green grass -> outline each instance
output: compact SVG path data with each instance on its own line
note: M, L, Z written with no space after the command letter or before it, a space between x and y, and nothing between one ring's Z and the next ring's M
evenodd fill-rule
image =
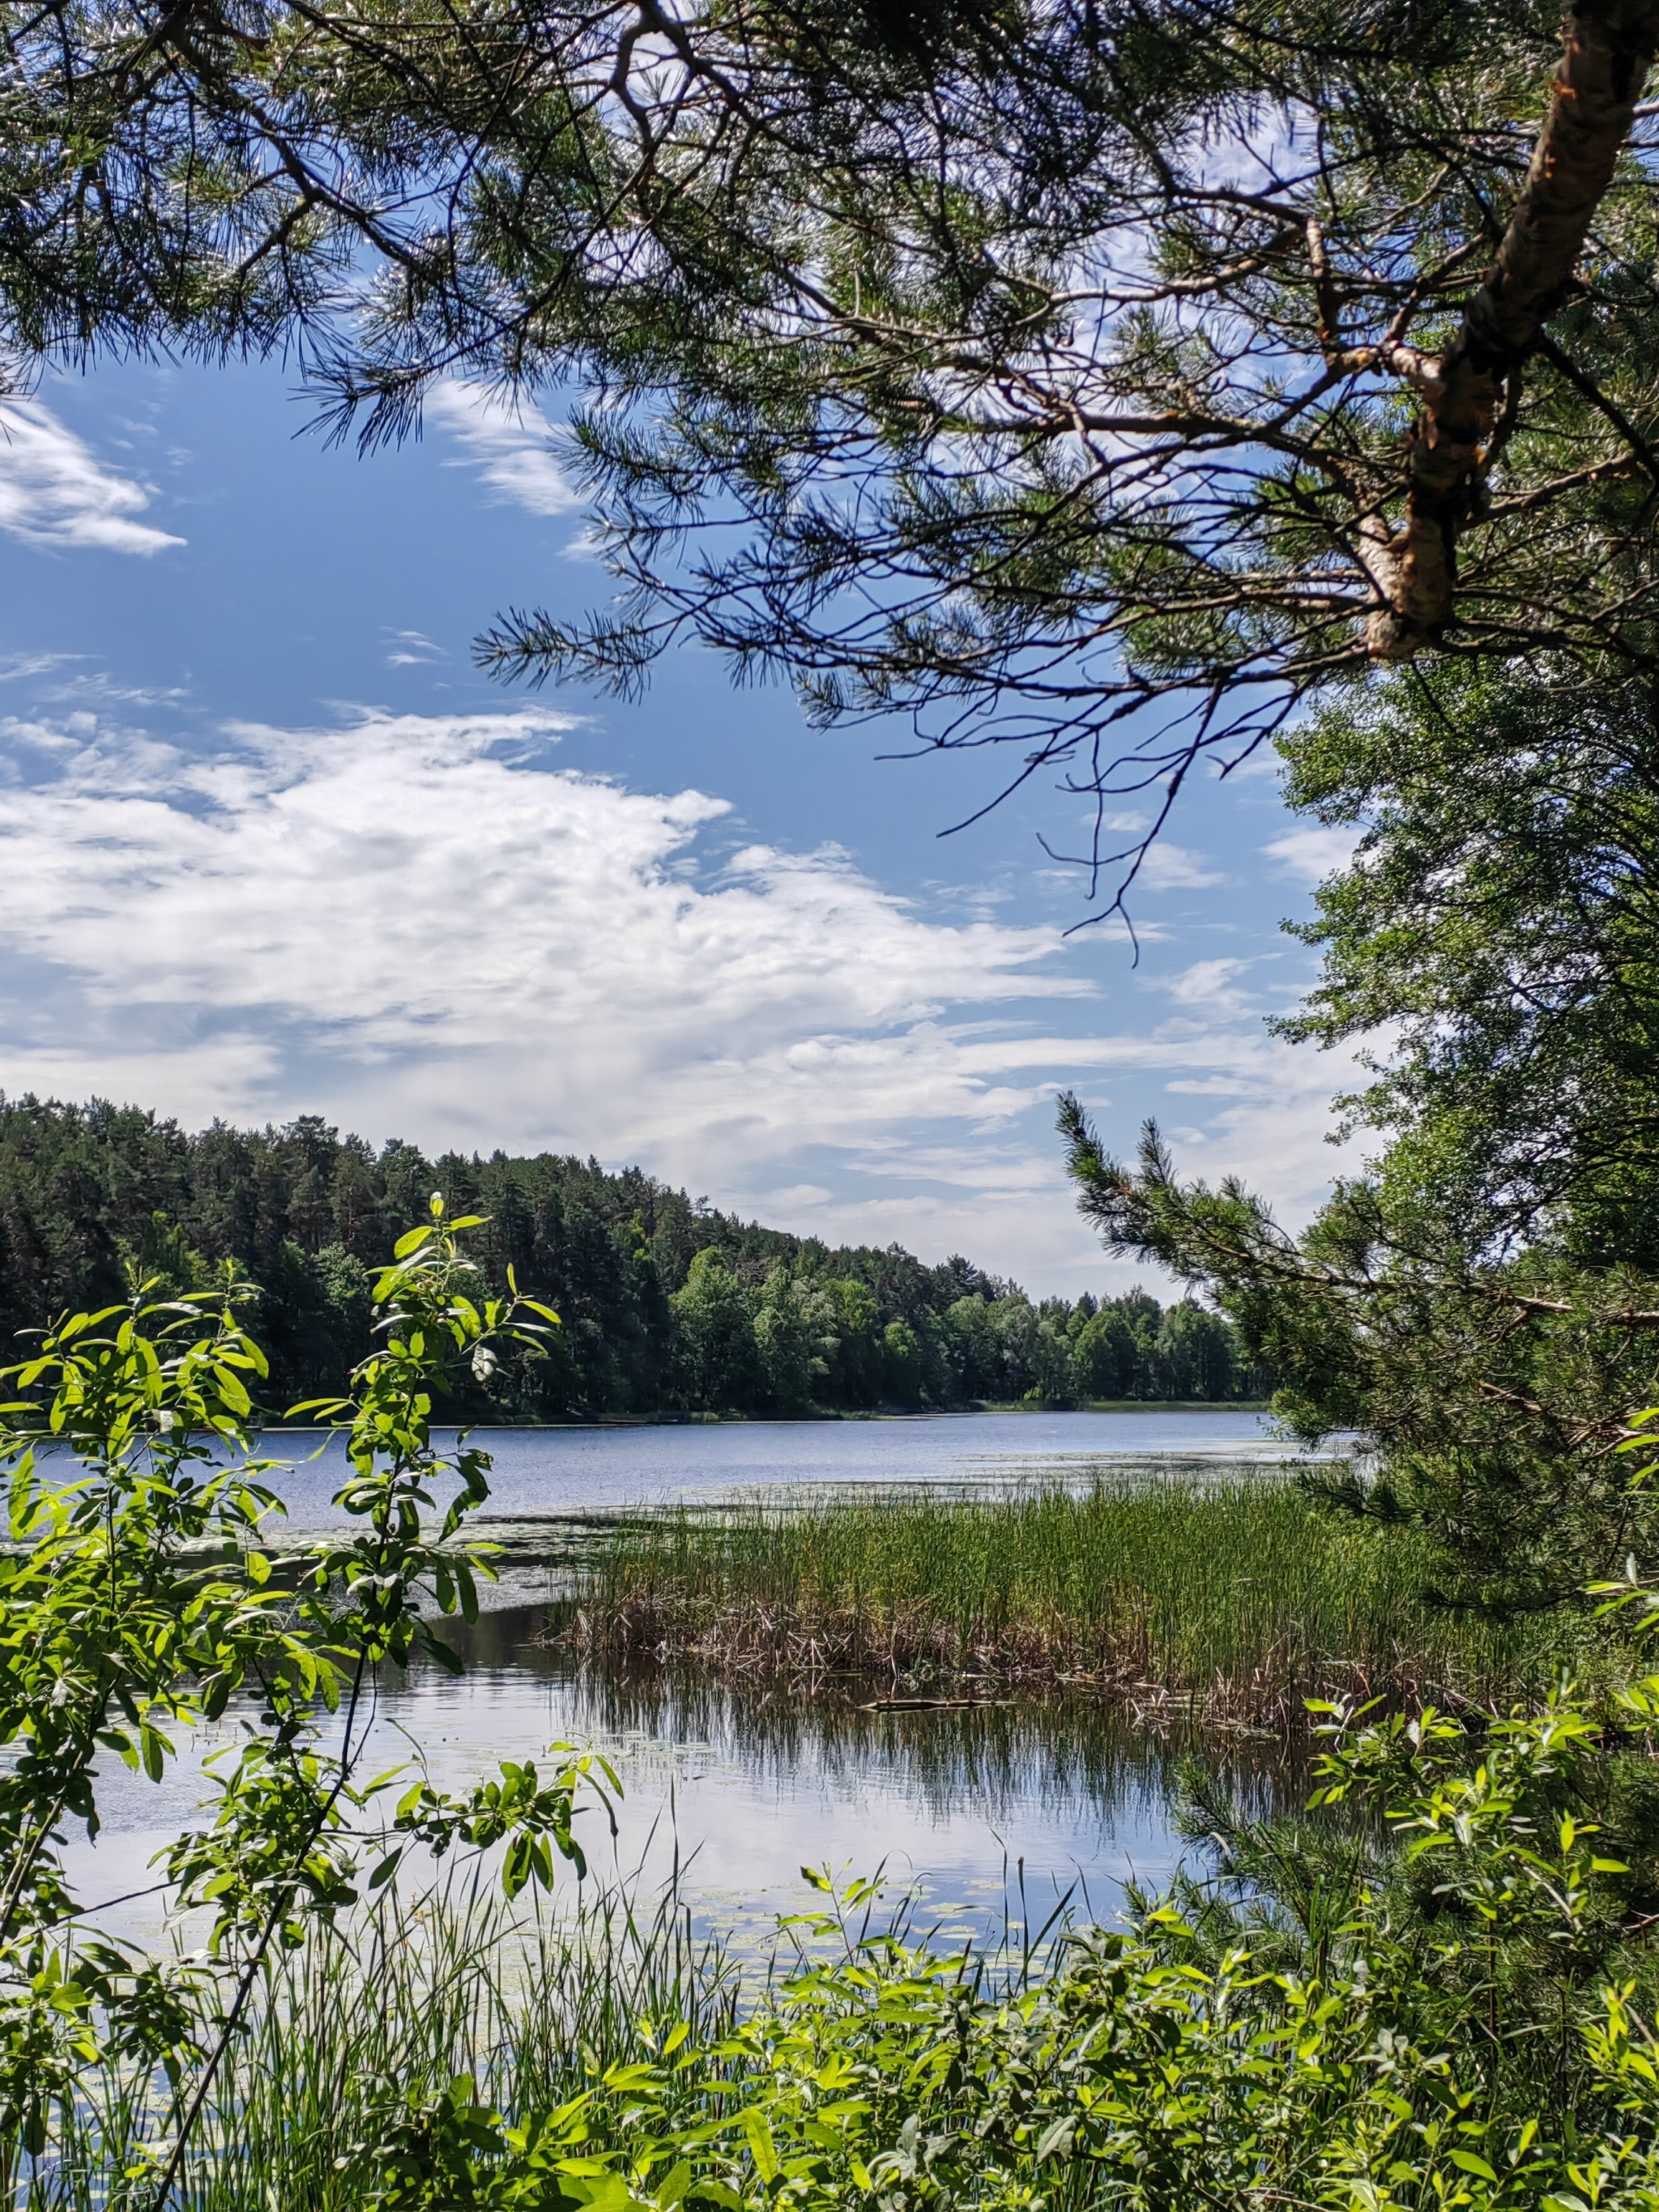
M1081 1495L1045 1487L988 1502L892 1492L786 1510L766 1504L630 1522L614 1529L588 1570L570 1636L594 1651L673 1654L732 1668L865 1675L894 1684L1042 1681L1129 1686L1206 1702L1237 1717L1275 1718L1299 1710L1303 1697L1334 1686L1401 1685L1425 1696L1488 1695L1525 1685L1545 1660L1540 1632L1458 1618L1432 1601L1428 1559L1412 1534L1336 1516L1283 1477L1215 1480L1103 1479Z
M717 2047L744 2014L774 2002L785 1979L828 1959L851 1960L848 1942L866 1935L925 1941L907 1893L874 1894L834 1940L783 1922L769 1944L741 1960L719 1938L698 1936L677 1880L650 1898L589 1886L562 1893L551 1905L507 1906L483 1875L412 1899L392 1891L273 1963L215 2081L168 2204L168 2212L359 2212L363 2150L380 2140L397 2106L439 2094L458 2075L471 2076L479 2101L514 2116L549 2110L596 2087L606 2068L650 2061L665 2031L684 2024L690 2048ZM32 2171L23 2160L20 2212L149 2212L173 2136L169 2092L161 2074L106 2065L88 2069L60 2134ZM975 1989L1014 1992L1052 1971L1065 1931L1058 1915L1034 1941L1024 1923L971 1960L964 1977ZM708 2065L688 2074L678 2100L693 2120L721 2110L718 2082L704 2095ZM418 2197L429 2212L477 2212L473 2197ZM201 2048L215 2041L211 1999L199 1991ZM823 1902L803 1885L803 1903Z
M414 1901L396 1896L276 1964L262 1986L247 2033L231 2045L171 2203L180 2212L295 2212L346 2204L337 2163L368 2136L389 2094L434 2093L458 2074L473 2075L485 2097L519 2110L556 2105L590 2086L590 2068L641 2056L640 2023L687 2021L700 2039L718 2039L735 2018L738 1975L720 1943L697 1939L672 1890L641 1911L617 1893L588 1891L556 1917L511 1909L483 1887L470 1884ZM161 2081L105 2071L88 2076L66 2138L36 2173L28 2204L54 2212L103 2212L122 2172L153 2170L157 2147L171 2148L167 2094ZM154 2187L132 2193L135 2206L149 2204Z

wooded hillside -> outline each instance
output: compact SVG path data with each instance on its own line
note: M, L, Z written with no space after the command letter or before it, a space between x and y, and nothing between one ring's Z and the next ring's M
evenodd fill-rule
M264 1292L257 1330L272 1354L272 1406L336 1386L368 1345L369 1271L442 1189L452 1209L488 1215L474 1249L494 1284L513 1266L520 1285L551 1300L564 1322L550 1354L498 1377L495 1413L532 1418L681 1409L773 1412L1102 1398L1223 1400L1261 1394L1267 1381L1241 1355L1231 1324L1190 1303L1166 1309L1139 1290L1115 1300L1040 1301L959 1256L930 1267L897 1245L833 1249L724 1213L635 1168L614 1174L571 1156L428 1158L396 1139L379 1151L312 1116L255 1133L219 1125L195 1133L139 1108L0 1099L0 1341L64 1310L121 1298L133 1269L185 1287L205 1284L223 1259L235 1258Z

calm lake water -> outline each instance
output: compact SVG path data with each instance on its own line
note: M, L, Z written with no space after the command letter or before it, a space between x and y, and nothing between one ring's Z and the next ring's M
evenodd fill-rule
M781 1688L731 1687L657 1669L619 1674L581 1670L540 1644L547 1592L571 1522L673 1499L712 1502L739 1493L804 1496L846 1485L913 1483L973 1491L1134 1469L1147 1479L1271 1468L1288 1455L1255 1413L1220 1411L490 1432L495 1463L487 1533L504 1547L504 1572L469 1641L470 1673L459 1682L428 1668L380 1687L374 1765L424 1762L434 1782L453 1789L560 1741L603 1750L621 1772L626 1792L614 1844L599 1813L586 1814L584 1834L598 1876L659 1883L675 1868L698 1920L747 1938L803 1903L802 1865L866 1874L884 1864L896 1886L916 1887L945 1926L1000 1930L1006 1913L1038 1924L1068 1890L1078 1910L1110 1918L1127 1879L1163 1882L1182 1853L1170 1814L1181 1759L1198 1753L1258 1810L1299 1794L1304 1784L1282 1746L1259 1740L1183 1741L1093 1698L1048 1695L965 1711L860 1711L861 1692L807 1698ZM203 1794L199 1770L187 1759L161 1788L115 1771L105 1776L106 1831L75 1855L82 1897L90 1904L153 1881L146 1863L187 1821ZM283 1475L289 1542L326 1523L339 1462L332 1451ZM127 1932L154 1934L161 1902L143 1899L108 1916ZM200 1756L233 1739L226 1728L195 1747Z
M494 1508L502 1515L616 1510L646 1504L768 1488L857 1483L981 1484L1039 1476L1086 1478L1096 1467L1146 1458L1212 1465L1218 1458L1271 1462L1290 1449L1273 1440L1266 1415L1232 1407L1213 1411L948 1415L846 1420L662 1424L597 1428L499 1429L473 1432L494 1456ZM280 1484L295 1528L325 1522L341 1463L337 1443L313 1457L307 1432L276 1431L266 1439L273 1455L296 1462Z
M1261 1413L1226 1407L1212 1412L961 1415L844 1421L757 1422L474 1431L493 1456L489 1504L468 1524L476 1536L500 1547L501 1578L493 1601L499 1607L521 1604L548 1591L549 1578L585 1528L630 1510L682 1504L698 1507L757 1495L781 1503L883 1486L914 1485L960 1495L994 1493L1030 1483L1085 1485L1110 1472L1201 1480L1252 1468L1271 1472L1292 1454ZM281 1431L267 1437L266 1449L287 1464L270 1481L288 1510L272 1533L276 1546L301 1544L342 1518L330 1504L345 1465L339 1441Z

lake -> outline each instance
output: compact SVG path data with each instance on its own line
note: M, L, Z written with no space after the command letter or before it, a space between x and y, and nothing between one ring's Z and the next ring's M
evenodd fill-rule
M1261 1413L1225 1407L1210 1411L943 1415L844 1420L665 1424L593 1428L499 1429L473 1432L493 1457L489 1505L469 1523L477 1536L501 1548L496 1606L519 1605L548 1591L548 1577L594 1523L641 1507L700 1506L759 1495L781 1503L857 1486L915 1485L961 1495L987 1494L1034 1482L1085 1486L1101 1471L1198 1479L1251 1468L1270 1471L1294 1455ZM272 1432L264 1446L289 1464L270 1481L288 1510L272 1533L276 1546L302 1544L343 1518L330 1504L345 1471L341 1441L296 1432Z
M659 1883L675 1869L697 1921L749 1941L803 1903L802 1865L868 1874L882 1864L896 1886L916 1887L945 1926L1000 1932L1006 1915L1039 1923L1067 1892L1078 1910L1110 1918L1127 1880L1161 1884L1183 1850L1171 1817L1182 1759L1196 1754L1255 1812L1297 1797L1304 1786L1293 1754L1273 1740L1182 1737L1094 1698L1048 1694L964 1710L860 1711L870 1691L796 1695L775 1686L726 1686L666 1669L584 1670L538 1640L572 1528L636 1507L765 1493L786 1500L854 1484L918 1484L972 1493L1030 1482L1087 1482L1097 1472L1140 1472L1147 1480L1272 1469L1289 1455L1258 1414L1222 1408L1214 1413L994 1415L915 1419L489 1431L493 1493L482 1531L502 1547L502 1582L482 1594L488 1610L466 1638L470 1672L460 1680L423 1668L380 1686L374 1763L421 1760L441 1787L481 1779L502 1758L540 1757L554 1741L599 1747L617 1765L627 1790L614 1844L596 1811L583 1826L597 1876ZM105 1833L74 1855L82 1895L91 1904L147 1885L146 1863L188 1820L203 1791L196 1760L186 1759L161 1787L106 1771ZM290 1542L330 1522L338 1445L282 1474ZM111 1926L153 1936L161 1903L143 1898L109 1914ZM198 1756L232 1740L228 1729L204 1733ZM302 1437L269 1439L286 1455L309 1449Z

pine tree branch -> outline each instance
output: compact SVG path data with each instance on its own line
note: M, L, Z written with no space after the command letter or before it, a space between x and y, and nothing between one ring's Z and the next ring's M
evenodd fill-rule
M1548 112L1533 154L1524 190L1453 345L1438 362L1404 347L1384 350L1382 362L1413 383L1424 397L1422 416L1409 451L1407 521L1378 550L1376 569L1389 603L1372 617L1368 637L1374 659L1407 659L1438 640L1454 610L1458 540L1475 511L1483 444L1490 438L1504 387L1533 349L1571 279L1595 214L1610 185L1659 41L1659 8L1650 0L1594 0L1568 13Z

